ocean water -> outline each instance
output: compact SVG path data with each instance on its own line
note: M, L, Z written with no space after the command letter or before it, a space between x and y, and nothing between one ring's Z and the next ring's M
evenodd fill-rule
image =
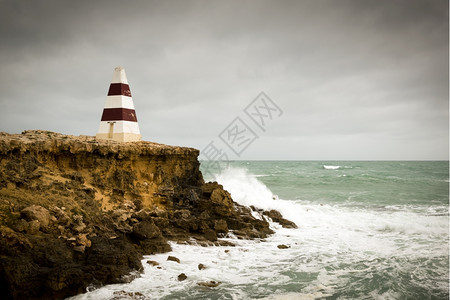
M298 229L285 229L273 222L270 226L277 232L263 241L236 240L231 234L227 239L235 243L236 247L207 247L172 244L173 252L149 256L142 259L145 270L141 277L128 284L109 285L78 296L73 299L364 299L449 299L449 162L428 162L286 161L237 161L219 174L212 174L205 180L216 180L228 190L236 202L265 209L276 209L298 225ZM217 288L199 287L198 282L211 280L221 282ZM166 260L169 254L181 259L180 264ZM160 262L159 269L146 263L147 259ZM188 275L185 281L179 282L176 278L181 273ZM287 245L289 249L278 249L279 244ZM198 270L199 263L205 264L206 269Z

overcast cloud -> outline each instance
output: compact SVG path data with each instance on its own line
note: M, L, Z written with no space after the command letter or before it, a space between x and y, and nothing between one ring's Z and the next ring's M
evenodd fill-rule
M334 0L260 1L19 1L0 0L0 55L2 64L0 71L0 131L15 133L28 129L42 129L76 135L96 135L114 66L123 66L127 74L143 138L147 140L202 149L213 140L234 159L238 158L216 137L235 117L240 116L260 136L242 154L240 159L351 160L380 159L448 159L448 124L449 112L448 89L448 1ZM263 90L285 113L269 122L264 133L246 118L242 111Z

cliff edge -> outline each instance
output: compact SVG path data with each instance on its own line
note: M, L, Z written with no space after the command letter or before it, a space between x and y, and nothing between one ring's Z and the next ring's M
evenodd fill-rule
M267 221L253 217L251 209L234 203L229 193L218 183L205 183L199 169L198 150L190 148L171 146L148 142L123 143L96 139L88 136L70 136L47 131L34 130L15 135L0 132L0 290L7 299L58 299L84 292L88 286L99 286L104 284L131 281L142 269L140 261L143 255L170 251L168 240L183 243L196 243L208 245L225 244L220 238L232 233L239 238L263 238L272 233ZM287 226L296 226L279 216L279 222Z

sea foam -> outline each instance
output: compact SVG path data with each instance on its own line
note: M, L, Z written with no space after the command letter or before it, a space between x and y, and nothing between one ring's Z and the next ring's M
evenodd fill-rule
M251 174L242 168L228 168L216 176L215 180L223 185L225 189L229 191L234 201L242 205L249 206L254 206L260 209L268 210L275 209L281 212L284 217L294 221L297 219L299 212L302 208L293 201L278 199L277 195L273 194L271 190L263 183L258 179L256 175Z
M205 247L172 243L173 252L148 256L143 260L144 274L129 284L111 285L77 297L77 299L110 299L116 291L139 292L150 298L165 299L183 298L248 299L260 298L271 299L318 299L330 296L345 298L355 298L368 297L379 299L400 298L410 293L410 286L419 287L428 292L437 288L444 291L448 286L448 245L446 241L448 234L448 215L434 216L419 213L414 207L384 207L380 209L363 205L356 206L324 204L306 199L299 200L277 199L271 190L255 175L242 168L231 167L225 170L214 178L230 192L234 201L247 206L253 205L263 209L277 209L286 218L297 223L298 229L285 229L275 223L270 224L277 232L263 241L236 240L231 233L225 240L235 243L236 247ZM215 289L200 288L197 282L213 280L222 283ZM166 260L169 254L180 258L180 265ZM148 259L160 262L159 269L147 264ZM180 282L176 278L181 272L187 275L186 281ZM197 270L198 263L206 264L206 270ZM280 244L288 245L287 249L277 249ZM432 265L433 273L427 272Z

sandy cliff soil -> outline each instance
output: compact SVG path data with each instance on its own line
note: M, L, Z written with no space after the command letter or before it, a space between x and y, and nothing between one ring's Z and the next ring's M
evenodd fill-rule
M272 233L267 222L253 217L250 209L234 203L229 193L216 183L205 183L199 170L198 150L147 142L123 143L99 140L86 136L75 137L51 132L34 130L15 135L0 132L0 291L9 299L33 299L62 298L86 291L85 287L132 280L135 274L142 269L140 262L142 255L170 251L168 240L209 245L225 243L217 239L231 232L239 238L263 238ZM264 213L285 226L295 226L276 212Z

